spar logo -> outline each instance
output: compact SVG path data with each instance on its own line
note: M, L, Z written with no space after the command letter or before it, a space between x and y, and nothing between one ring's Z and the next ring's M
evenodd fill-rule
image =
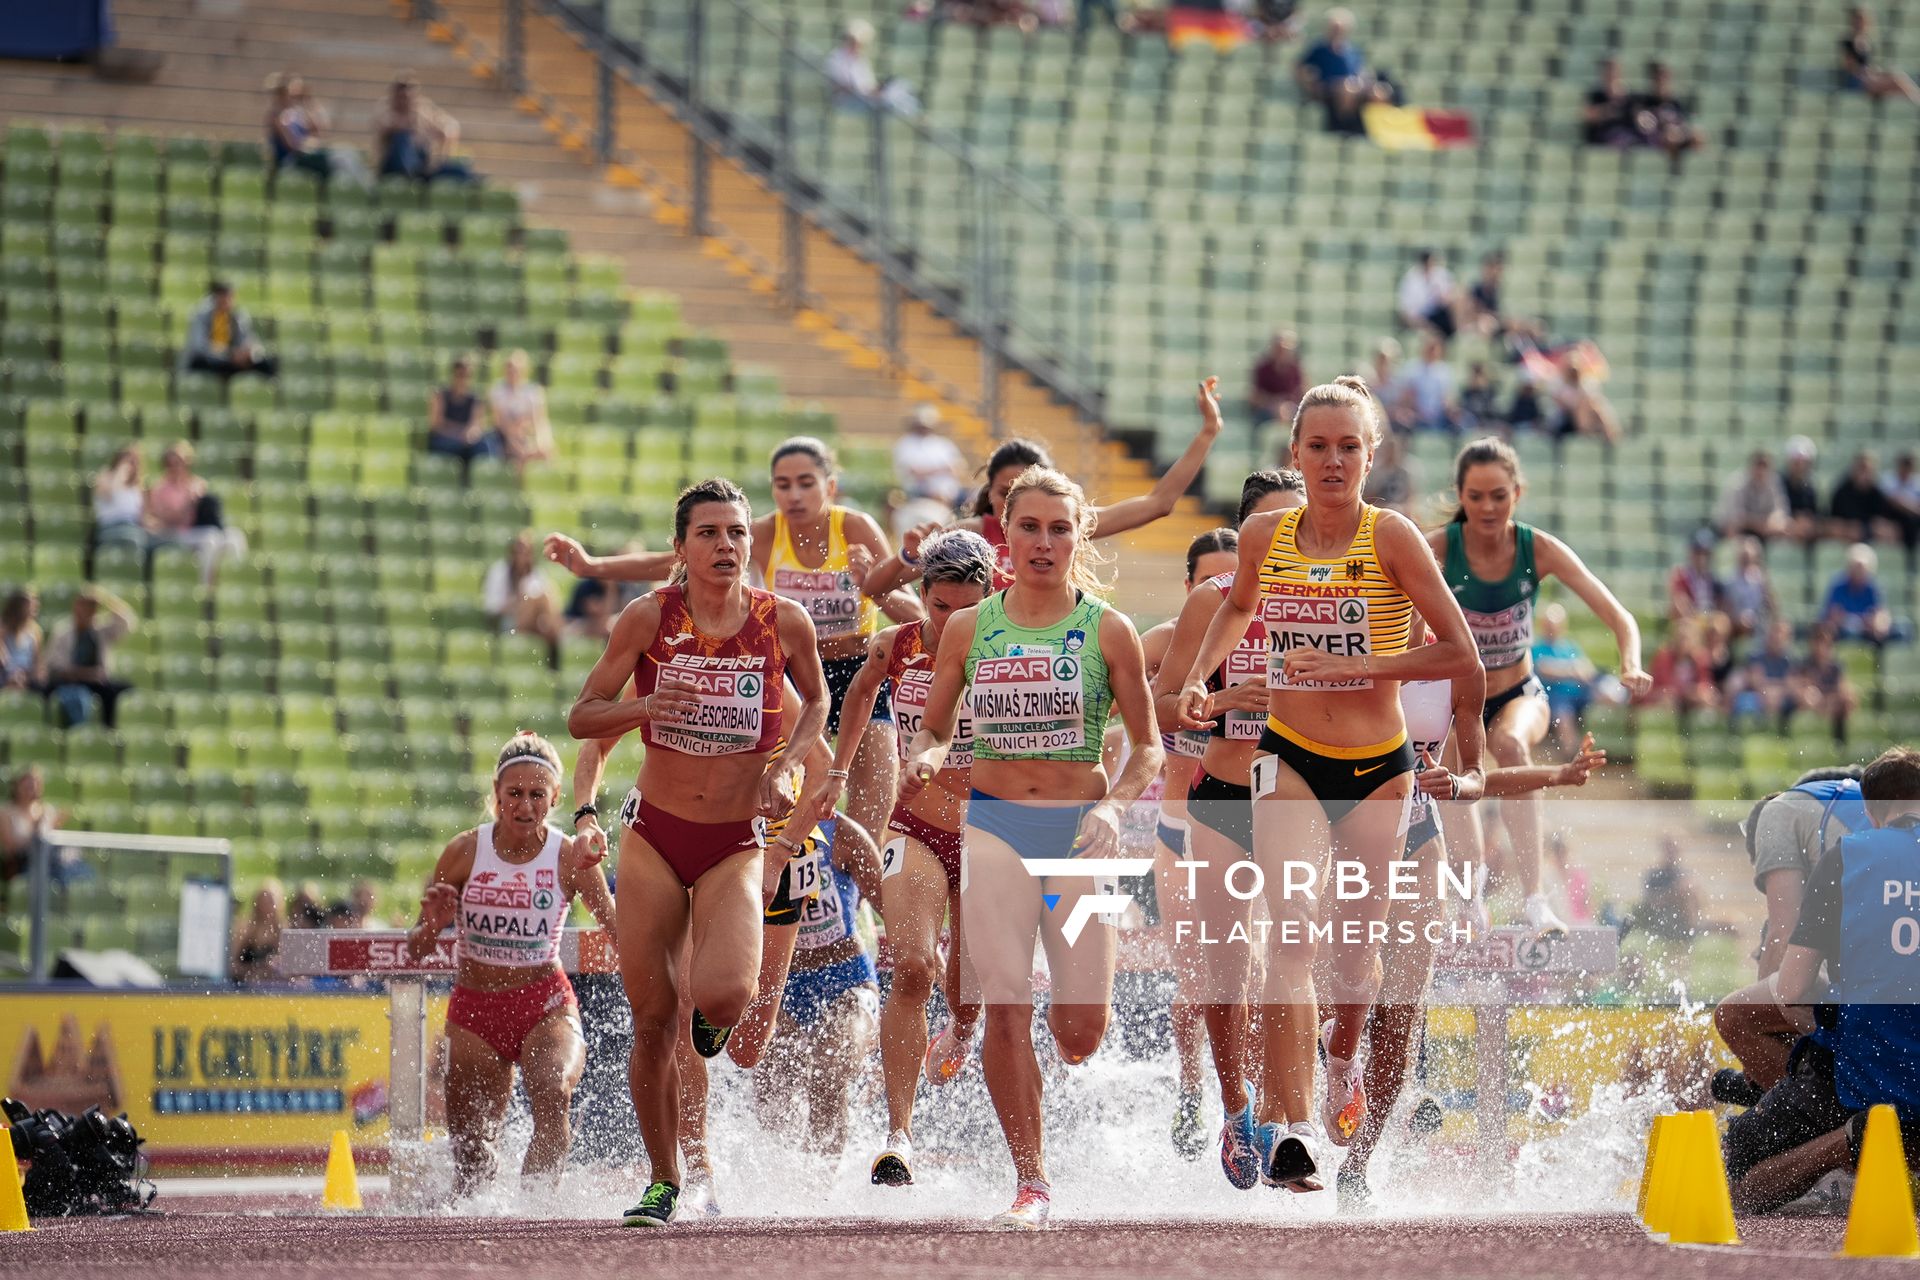
M1349 625L1357 625L1365 621L1365 608L1359 600L1353 599L1348 599L1341 602L1339 606L1339 616L1342 623Z
M736 687L737 694L744 698L758 698L761 691L761 678L753 673L741 673L737 680Z
M1087 925L1097 913L1118 914L1131 904L1132 897L1118 892L1118 878L1148 875L1153 869L1153 859L1099 859L1089 860L1070 858L1048 859L1023 857L1020 862L1034 878L1078 879L1090 882L1088 889L1073 902L1062 928L1062 934L1069 946L1075 944ZM1056 909L1063 896L1058 893L1042 893L1043 900L1049 913Z
M547 911L553 906L554 896L551 890L545 889L539 889L534 892L532 899L533 906L536 910Z
M1070 682L1076 680L1079 674L1078 662L1070 657L1060 657L1053 662L1053 675L1056 680L1062 682Z

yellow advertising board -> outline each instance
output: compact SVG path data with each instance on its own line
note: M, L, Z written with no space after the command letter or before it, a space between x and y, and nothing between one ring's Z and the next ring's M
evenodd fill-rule
M31 1107L77 1112L92 1106L126 1114L147 1141L146 1152L155 1164L278 1164L324 1154L334 1131L345 1129L356 1143L385 1134L388 1107L389 1001L379 994L123 994L0 995L0 1056L5 1092ZM445 999L429 1001L430 1045L436 1041L444 1021Z

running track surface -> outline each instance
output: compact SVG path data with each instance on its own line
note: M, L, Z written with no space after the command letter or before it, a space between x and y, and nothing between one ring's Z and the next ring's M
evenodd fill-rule
M1826 1275L1915 1277L1914 1262L1832 1259L1845 1229L1841 1219L1745 1220L1741 1247L1671 1248L1652 1241L1626 1216L1547 1216L1463 1219L1317 1221L1267 1227L1220 1223L1062 1222L1040 1235L992 1233L974 1224L781 1219L701 1222L652 1231L584 1221L263 1215L256 1200L248 1213L211 1202L135 1220L43 1222L32 1234L0 1237L0 1271L49 1279L93 1276L147 1280L333 1280L570 1280L598 1276L741 1277L828 1280L873 1274L1035 1280L1296 1275L1321 1280L1477 1280L1489 1277L1617 1280Z

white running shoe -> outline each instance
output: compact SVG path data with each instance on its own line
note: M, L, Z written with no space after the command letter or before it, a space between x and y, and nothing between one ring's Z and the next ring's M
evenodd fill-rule
M712 1172L707 1169L689 1168L685 1175L685 1182L680 1194L679 1211L682 1216L720 1217L722 1211L717 1199L717 1193Z
M1359 1061L1348 1064L1344 1071L1338 1070L1331 1059L1327 1068L1321 1111L1322 1123L1329 1141L1337 1147L1347 1147L1367 1114L1367 1101L1362 1082L1363 1074Z
M1564 935L1567 931L1567 925L1558 917L1544 893L1536 893L1525 900L1523 914L1527 927L1539 936Z
M963 1040L954 1034L953 1025L950 1021L929 1044L923 1065L924 1075L928 1082L937 1087L951 1082L964 1067L971 1052L973 1040L971 1033Z
M1038 1231L1046 1227L1050 1213L1050 1185L1044 1182L1021 1183L1011 1207L990 1220L990 1226L996 1230L1019 1231Z
M870 1173L870 1180L874 1185L895 1186L907 1186L913 1183L911 1165L913 1153L910 1137L905 1131L892 1131L886 1146L873 1162Z

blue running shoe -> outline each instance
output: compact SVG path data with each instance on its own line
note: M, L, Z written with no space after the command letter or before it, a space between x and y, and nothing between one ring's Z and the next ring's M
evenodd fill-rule
M1256 1125L1254 1132L1254 1146L1258 1163L1257 1179L1268 1186L1280 1186L1269 1177L1268 1170L1272 1167L1275 1148L1287 1135L1284 1125L1269 1122Z
M1254 1118L1254 1099L1249 1085L1247 1105L1241 1110L1226 1117L1221 1136L1221 1162L1226 1178L1237 1189L1250 1189L1256 1184L1264 1161L1260 1152L1256 1150L1256 1134Z

